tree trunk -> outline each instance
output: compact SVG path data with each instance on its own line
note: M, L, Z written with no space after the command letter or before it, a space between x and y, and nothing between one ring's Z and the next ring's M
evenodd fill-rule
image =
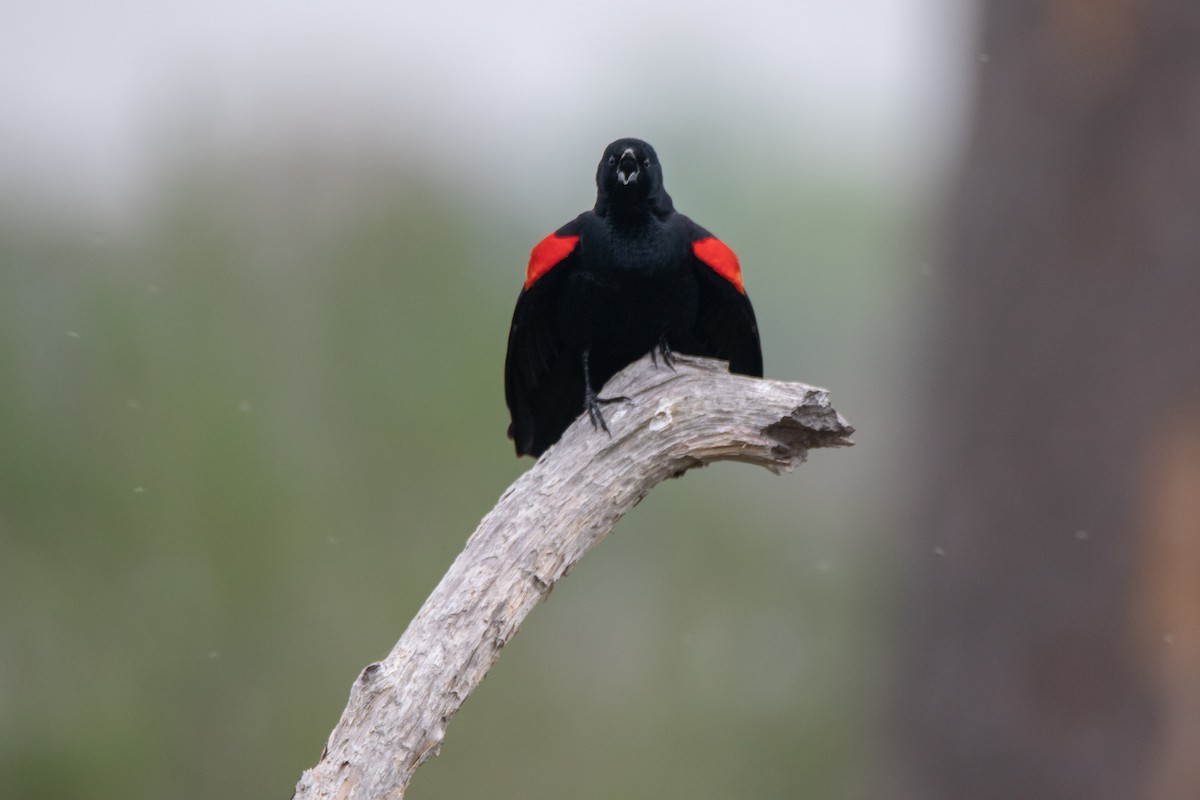
M930 467L914 534L916 544L904 614L901 668L897 675L896 747L904 780L879 795L927 800L1119 800L1200 798L1200 517L1200 3L1194 0L992 0L986 6L973 134L950 215L935 373L925 403Z

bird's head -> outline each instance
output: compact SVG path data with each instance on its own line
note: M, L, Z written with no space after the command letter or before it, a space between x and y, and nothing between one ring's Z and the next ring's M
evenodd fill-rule
M597 168L597 211L611 210L621 212L654 212L671 210L671 202L663 186L662 169L654 148L642 140L631 138L622 138L608 145Z

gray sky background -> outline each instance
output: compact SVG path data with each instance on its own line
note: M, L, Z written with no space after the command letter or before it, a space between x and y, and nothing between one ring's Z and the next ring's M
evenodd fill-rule
M417 157L453 181L467 181L485 191L526 179L548 165L576 164L587 176L606 141L633 134L654 141L666 131L688 130L708 153L728 151L750 161L787 152L801 158L892 177L925 174L954 155L975 58L969 49L975 23L975 5L956 0L755 1L736 3L609 0L603 3L453 1L436 3L179 0L175 2L43 0L8 3L0 16L0 182L8 212L119 218L152 199L172 161L191 151L251 153L301 145ZM554 203L585 201L592 187L571 179Z

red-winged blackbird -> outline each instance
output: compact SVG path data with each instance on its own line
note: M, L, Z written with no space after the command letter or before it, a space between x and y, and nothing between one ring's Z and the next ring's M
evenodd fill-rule
M729 247L684 215L676 212L663 184L661 165L653 148L642 140L627 138L615 141L606 148L597 170L597 203L534 247L511 325L505 371L506 399L513 419L509 432L518 454L538 456L555 442L576 417L586 410L594 426L607 430L600 405L625 398L599 398L597 392L618 371L647 353L671 366L673 351L728 360L732 372L761 377L764 370L755 315L744 290L738 259Z

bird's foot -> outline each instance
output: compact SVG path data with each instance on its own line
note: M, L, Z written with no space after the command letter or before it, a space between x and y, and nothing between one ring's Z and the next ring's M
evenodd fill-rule
M611 435L600 406L618 402L633 402L628 396L621 396L606 398L597 396L593 390L588 387L585 392L585 408L593 427L601 429Z
M675 370L675 356L666 339L664 334L650 351L651 360L656 368L658 364L658 360L657 356L661 354L663 363L674 372Z

